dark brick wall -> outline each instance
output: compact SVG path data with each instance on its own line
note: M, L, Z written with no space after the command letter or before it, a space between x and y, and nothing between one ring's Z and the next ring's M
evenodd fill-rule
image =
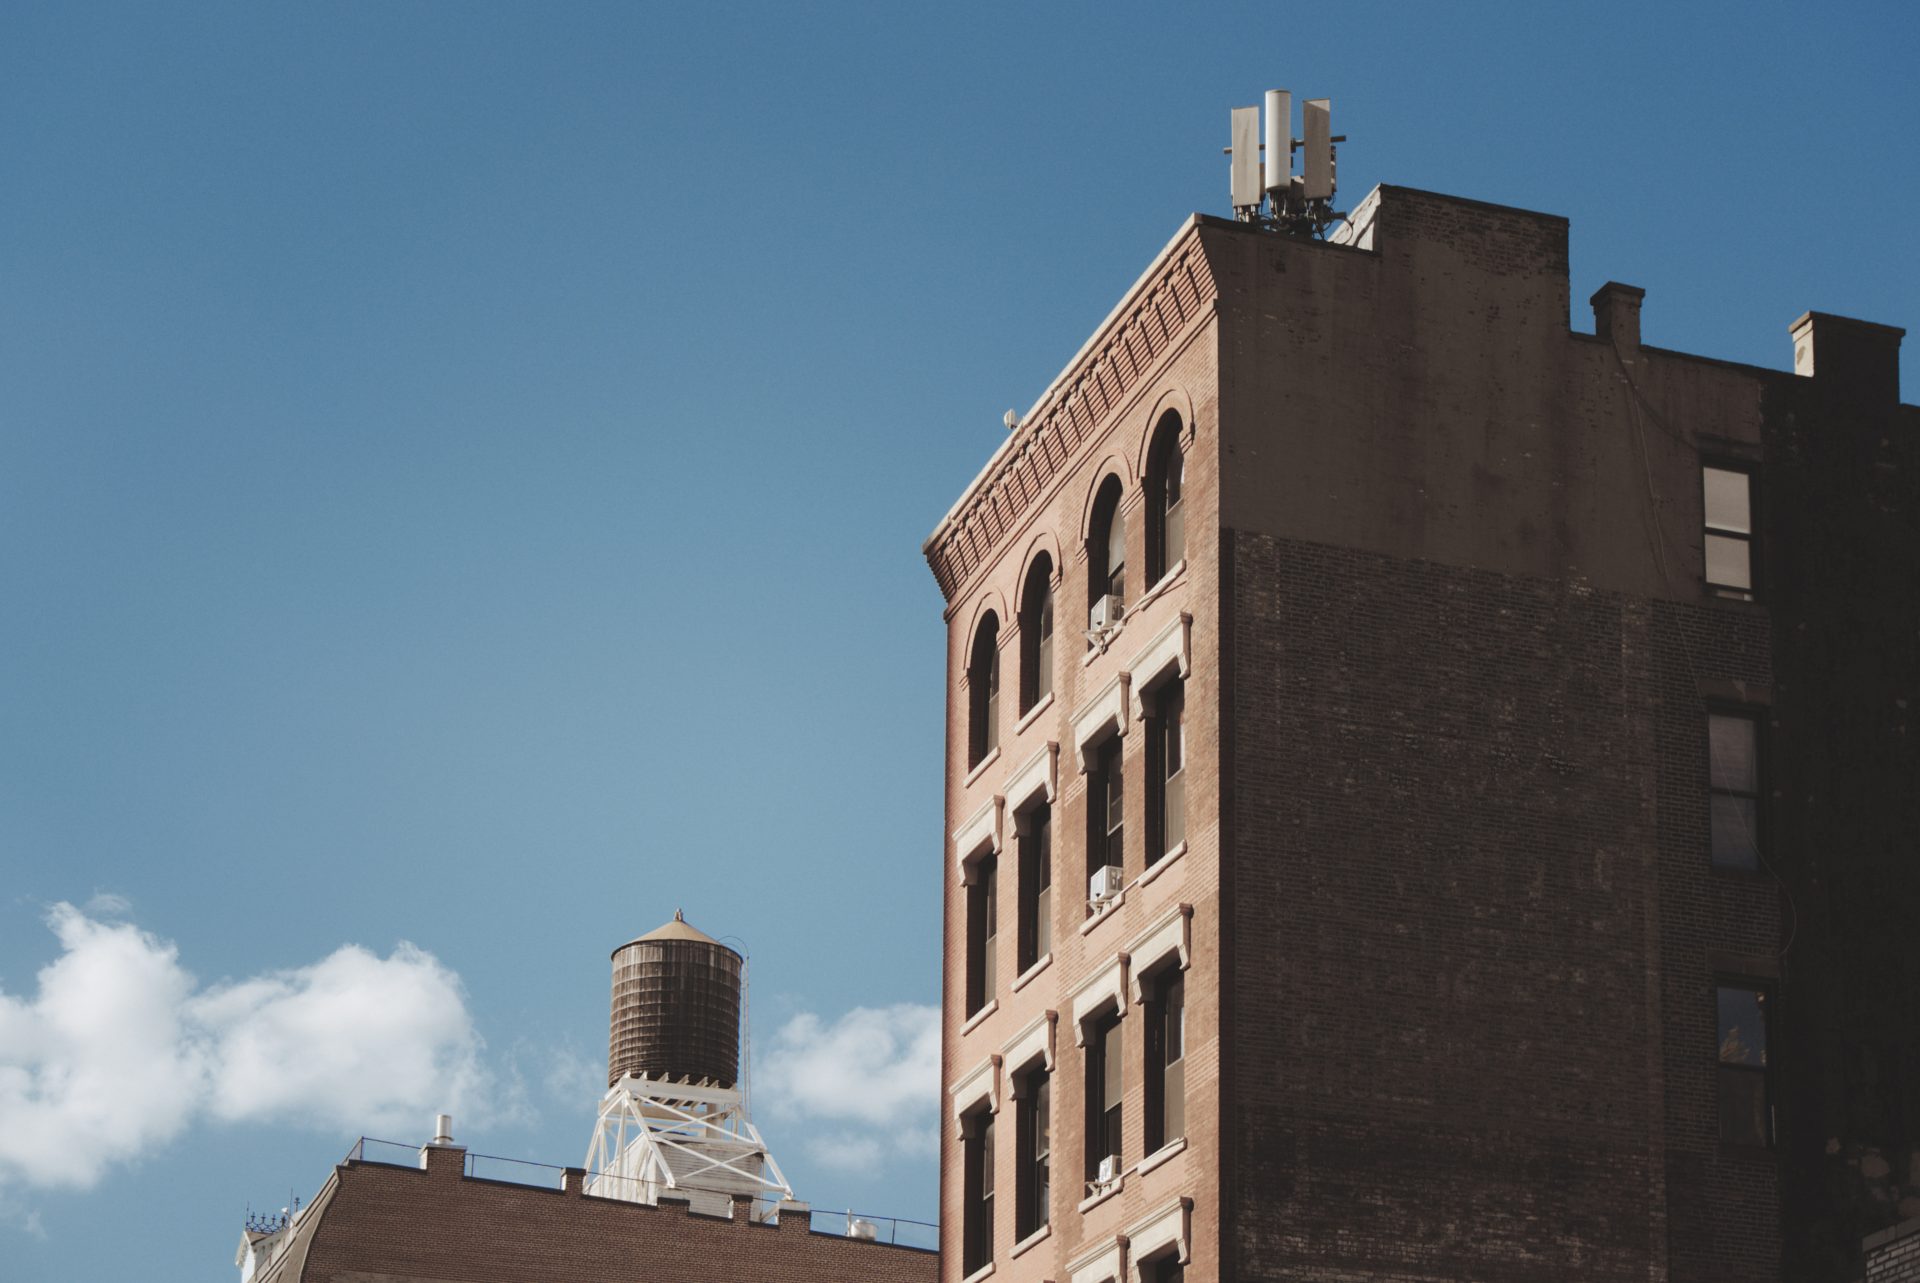
M1784 962L1781 1021L1790 1056L1781 1062L1782 1124L1789 1278L1857 1277L1861 1237L1920 1214L1920 901L1920 521L1920 411L1894 404L1890 387L1848 382L1834 342L1824 341L1818 378L1794 381L1769 396L1762 497L1769 537L1765 550L1776 659L1774 786L1783 875L1789 884L1794 931Z
M1777 1014L1780 937L1780 882L1772 872L1732 873L1711 868L1706 717L1710 707L1749 710L1761 719L1763 757L1775 741L1768 704L1772 680L1767 613L1756 604L1702 600L1698 605L1658 602L1651 607L1657 769L1659 949L1668 1206L1673 1279L1763 1279L1779 1277L1780 1246L1777 1156L1773 1150L1723 1147L1719 1138L1716 987L1719 979L1764 981L1774 993ZM1774 837L1768 815L1762 817L1763 834ZM1782 1047L1775 1036L1769 1051L1776 1060Z
M1233 1242L1243 1279L1330 1277L1643 1279L1658 1276L1664 1244L1660 1028L1650 990L1659 891L1654 848L1654 640L1646 607L1579 587L1238 533L1231 546L1231 930Z

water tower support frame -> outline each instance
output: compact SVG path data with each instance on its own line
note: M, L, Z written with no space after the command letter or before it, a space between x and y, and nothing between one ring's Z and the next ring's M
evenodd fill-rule
M763 1218L779 1202L793 1199L792 1190L749 1117L740 1090L633 1076L622 1077L603 1097L585 1165L589 1174L588 1193L651 1204L663 1196L685 1196L695 1193L753 1196L757 1220Z

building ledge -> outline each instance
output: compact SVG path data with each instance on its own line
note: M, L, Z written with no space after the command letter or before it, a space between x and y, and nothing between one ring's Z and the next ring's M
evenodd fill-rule
M1187 852L1188 843L1183 839L1149 866L1138 879L1138 885L1146 885L1155 880Z
M1054 705L1055 695L1050 691L1033 705L1029 710L1020 716L1015 729L1016 736L1023 733Z
M1077 1205L1077 1211L1083 1214L1118 1195L1125 1186L1125 1175L1123 1174L1105 1187L1098 1187Z
M997 998L989 1001L967 1019L960 1030L963 1036L971 1032L983 1023L997 1011L999 1005Z
M1049 967L1053 960L1053 954L1049 952L1043 956L1024 971L1013 981L1010 987L1012 992L1018 992Z
M1186 1137L1181 1137L1167 1144L1144 1158L1137 1164L1135 1171L1143 1175L1170 1161L1185 1151L1187 1147Z
M1009 1252L1010 1259L1015 1259L1050 1238L1051 1229L1050 1225L1043 1225L1037 1230L1016 1244Z

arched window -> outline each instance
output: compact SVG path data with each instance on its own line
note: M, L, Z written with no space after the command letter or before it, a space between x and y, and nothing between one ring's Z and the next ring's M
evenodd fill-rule
M1147 535L1147 581L1156 583L1185 558L1184 511L1182 502L1184 486L1184 457L1179 444L1182 423L1177 413L1169 410L1160 420L1149 456L1145 492L1149 517Z
M1126 601L1126 536L1124 516L1120 509L1121 485L1117 477L1109 477L1101 488L1096 499L1088 549L1090 610L1097 610L1102 600L1110 596L1116 599L1108 623L1116 623L1123 612Z
M969 695L969 767L977 765L998 747L999 657L997 617L989 611L980 623L973 645L968 673Z
M1052 565L1050 557L1043 553L1036 558L1027 575L1020 608L1021 666L1020 710L1023 715L1053 692L1053 652L1054 606L1052 586Z

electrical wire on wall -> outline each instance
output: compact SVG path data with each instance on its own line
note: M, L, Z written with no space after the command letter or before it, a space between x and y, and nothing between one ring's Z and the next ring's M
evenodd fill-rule
M1662 504L1653 472L1645 423L1649 420L1674 443L1697 455L1698 445L1666 422L1637 383L1615 337L1609 340L1619 374L1628 391L1627 403L1640 455L1649 501L1643 521L1661 582L1671 596L1679 597L1665 552L1670 537L1661 516ZM1789 909L1788 933L1776 956L1784 962L1797 937L1799 912L1791 888L1768 859L1763 844L1753 835L1754 853L1778 887ZM1694 688L1698 689L1702 678L1684 627L1676 623L1675 633ZM1689 552L1676 546L1676 554Z

